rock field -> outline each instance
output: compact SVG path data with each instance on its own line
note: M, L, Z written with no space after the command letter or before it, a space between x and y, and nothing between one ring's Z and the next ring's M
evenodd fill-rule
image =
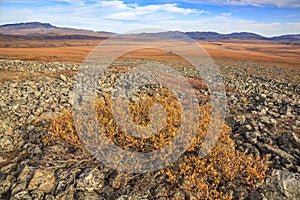
M178 189L172 197L166 197L167 188L164 183L164 176L160 171L142 174L123 174L107 167L91 157L83 148L61 142L54 145L45 145L42 140L47 133L50 118L56 115L63 109L71 109L74 73L66 73L78 70L79 65L54 62L48 63L29 61L7 60L0 60L0 72L11 71L22 71L30 73L40 71L64 73L56 76L48 76L32 77L26 80L12 80L0 82L0 199L123 199L165 199L177 197L177 199L190 199ZM300 70L292 70L270 66L264 67L258 64L239 61L217 62L225 84L231 90L227 92L227 111L226 122L232 129L232 137L237 144L236 148L245 150L258 156L266 157L271 163L265 184L257 186L256 190L249 194L246 198L251 199L300 199ZM197 73L189 71L188 77L199 78ZM203 89L202 93L208 93Z

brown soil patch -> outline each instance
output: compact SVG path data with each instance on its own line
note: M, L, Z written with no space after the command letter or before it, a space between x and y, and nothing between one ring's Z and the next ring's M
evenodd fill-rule
M300 69L300 46L292 45L281 44L270 42L259 43L255 42L251 43L252 42L242 43L231 43L221 42L217 43L207 42L200 42L200 43L210 55L213 59L220 60L238 60L254 62L258 62L264 65L275 65L281 67L293 69Z
M47 61L57 61L64 62L77 63L81 63L92 49L95 47L93 46L78 46L74 47L65 47L43 48L0 48L0 55L4 58L15 59L26 60Z
M251 41L245 42L204 42L199 42L202 46L214 60L238 60L254 62L258 62L264 65L273 65L293 69L300 69L299 62L300 64L300 46L294 45L279 44L272 42L255 42ZM77 63L82 63L86 57L96 46L95 44L100 41L93 41L95 45L90 46L83 41L81 46L54 47L42 48L0 48L0 57L10 59L30 60L47 61L55 61ZM180 63L186 63L184 59L176 57L170 53L163 50L145 49L143 50L135 51L125 55L122 57L131 58L140 58L167 61L176 61ZM55 40L50 42L55 43ZM79 46L79 43L75 44Z

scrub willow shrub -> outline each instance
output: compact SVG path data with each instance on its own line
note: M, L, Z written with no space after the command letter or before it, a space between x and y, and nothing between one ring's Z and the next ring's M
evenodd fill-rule
M207 133L211 107L208 105L200 105L199 109L201 116L199 123L197 135L188 149L178 160L161 171L167 177L166 181L174 188L179 188L193 199L231 199L234 197L241 197L252 190L256 184L263 182L268 165L264 159L236 150L234 142L230 137L230 128L225 125L215 146L205 157L201 158L197 155ZM149 112L154 103L158 103L163 106L167 114L165 121L165 127L161 129L157 134L146 138L138 138L125 133L118 126L112 114L112 105L111 98L107 96L99 97L95 102L95 109L100 128L110 141L124 149L130 151L149 152L161 148L171 141L177 133L181 118L180 119L181 108L174 95L167 90L161 88L158 95L147 96L147 93L139 93L141 101L130 101L128 109L130 117L125 114L120 117L128 118L140 126L145 126L151 122L151 118ZM72 111L63 111L60 115L53 118L49 131L52 139L59 138L64 140L69 143L77 145L82 145L74 125Z
M174 187L178 187L190 195L191 198L198 199L230 199L244 196L247 193L254 189L255 185L259 183L263 183L266 174L265 173L268 167L268 163L264 159L236 150L234 142L230 137L230 128L226 125L225 125L217 143L211 151L203 159L198 156L199 147L203 140L203 135L198 135L188 150L179 161L169 166L162 171L168 175L168 180ZM205 106L200 108L204 114L203 119L205 120L209 119L209 106ZM203 124L203 120L202 120L199 127L207 127L207 123ZM200 129L198 133L203 133Z
M50 137L44 137L44 143L47 144L55 141L55 139L61 139L67 142L72 144L81 145L81 142L75 128L73 118L73 112L70 110L63 110L60 115L52 117L51 120L51 124L49 129Z

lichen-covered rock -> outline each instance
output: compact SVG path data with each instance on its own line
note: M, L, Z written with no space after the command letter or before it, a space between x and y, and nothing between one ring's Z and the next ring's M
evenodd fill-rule
M95 168L91 170L92 171L82 173L77 181L77 189L83 191L93 192L94 191L98 191L98 192L102 190L104 182L105 174L98 169L99 168Z
M11 200L32 200L32 198L27 190L22 190L24 191L20 191L19 193L14 194L11 196Z
M53 189L55 184L55 180L54 171L46 168L47 169L37 169L35 172L33 177L29 183L28 188L28 190L37 190L42 191L46 193L49 193Z
M81 200L87 200L85 199L93 200L97 200L101 199L101 197L100 199L96 192L90 191L92 192L86 191L79 191L76 195L76 199Z
M9 191L11 187L12 184L10 180L2 180L0 183L0 197L2 197L2 195Z
M251 194L249 198L253 200L259 199L274 200L296 200L300 199L300 178L299 174L293 173L287 171L279 170L274 170L271 175L271 177L267 179L265 184L260 187L255 191Z
M119 200L145 200L147 199L140 196L134 195L123 195L118 198L116 199Z
M291 146L295 148L300 148L300 142L299 133L297 136L295 133L291 132L283 132L280 139L279 143L286 146Z
M25 166L18 178L18 181L21 182L28 182L32 177L34 173L34 168L29 166Z
M71 186L62 192L56 195L56 199L63 200L67 200L74 199L75 190L73 185L71 185Z

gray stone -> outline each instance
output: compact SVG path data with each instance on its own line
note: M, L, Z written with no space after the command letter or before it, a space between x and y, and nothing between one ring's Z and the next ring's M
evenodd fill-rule
M267 178L266 183L260 187L254 192L250 195L250 199L253 200L257 199L278 200L298 200L300 197L300 178L299 174L292 173L287 171L279 170L274 170L270 178Z
M46 168L47 169L37 169L35 172L33 177L29 183L28 188L28 190L38 190L48 193L54 188L55 182L54 171Z
M43 191L35 190L30 192L31 197L35 200L43 200L44 198L45 193Z
M295 157L288 153L278 148L270 146L271 145L260 143L258 143L258 147L259 146L261 150L266 151L264 152L269 153L280 156L280 157L286 161L287 160L295 160Z
M10 163L2 167L0 171L2 174L7 174L12 172L10 171L14 171L13 170L17 165L17 163Z
M10 180L4 180L0 181L0 198L1 196L1 195L9 191L12 184Z
M238 131L243 133L246 132L254 130L253 129L253 127L251 125L247 124L248 125L244 125L240 127Z
M67 81L66 75L65 77L63 74L60 74L60 79L65 82Z
M24 191L26 189L27 183L26 182L22 182L20 183L19 183L12 189L11 194L16 194L20 192L20 191Z
M290 146L290 145L296 148L300 148L300 139L295 133L291 132L283 132L281 137L279 141L280 144L286 145Z
M87 200L85 199L92 200L99 200L99 197L97 193L92 191L91 192L87 191L80 191L76 193L76 196L78 200Z
M82 173L80 177L77 181L77 189L79 190L91 192L94 191L101 191L103 187L105 175L98 169L96 168L91 171L87 173Z
M49 194L46 194L44 198L44 200L56 200L56 199L53 195Z
M277 123L277 121L276 120L271 118L267 116L262 116L260 119L261 122L271 128L275 128Z
M179 191L175 193L174 198L175 199L179 200L183 200L186 199L185 196L184 192L183 192L179 190Z
M246 151L249 152L254 155L259 157L260 156L260 152L252 145L248 143L244 143L246 144L242 144L246 147Z
M63 200L67 200L74 199L75 190L72 184L71 186L62 192L57 195L56 194L56 199Z
M10 83L10 88L15 88L18 84L18 82L16 81L14 81Z
M33 167L25 166L18 178L18 181L21 182L28 182L32 177L34 172L34 168Z
M241 125L245 123L246 121L246 117L244 115L241 115L237 116L234 118L235 122L239 123Z
M145 200L147 199L140 196L136 195L123 195L116 199L117 200Z
M20 191L19 193L12 195L11 200L32 200L32 198L29 194L27 190L22 190L24 191Z
M243 135L245 135L245 139L252 144L256 144L258 142L258 138L262 136L261 135L260 133L255 131L256 132L247 132Z
M14 150L14 146L13 139L10 137L5 135L1 137L0 140L0 150L4 152L9 152Z

